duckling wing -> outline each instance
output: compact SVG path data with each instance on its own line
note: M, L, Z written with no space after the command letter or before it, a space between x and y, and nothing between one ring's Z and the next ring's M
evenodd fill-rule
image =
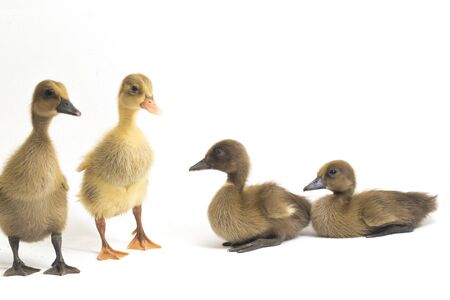
M296 213L297 207L293 201L293 195L283 188L279 186L274 183L265 183L260 186L258 198L260 199L263 211L266 216L273 219L281 219L289 217Z
M83 171L90 165L92 156L93 156L93 151L86 155L82 163L78 166L77 171L77 172L81 172Z
M63 178L62 185L63 189L67 192L69 191L69 186L66 178L63 174Z
M365 223L370 227L383 227L389 225L396 224L400 223L400 219L397 216L382 209L371 208L369 209L365 209L362 213L362 218L364 222Z
M394 207L395 205L394 199L391 199L390 195L382 192L383 191L370 191L359 195L364 196L361 200L362 209L361 210L361 215L362 219L367 226L372 227L383 227L389 225L396 224L400 224L405 223L401 216L402 214Z
M77 168L77 172L81 172L85 170L87 168L88 164L88 162L87 164L84 160Z

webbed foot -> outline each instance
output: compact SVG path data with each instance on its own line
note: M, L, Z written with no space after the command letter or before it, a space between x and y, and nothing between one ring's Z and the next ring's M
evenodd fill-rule
M125 256L129 254L128 253L115 250L108 246L109 247L103 247L97 257L98 260L104 260L113 259L117 260L120 259Z
M27 276L40 271L40 269L33 268L25 265L21 260L20 262L16 263L13 264L13 266L4 272L4 276Z
M135 236L128 246L128 249L139 250L143 250L156 249L161 248L161 246L151 241L143 232L138 232L140 231L136 230L132 233L136 235Z
M52 268L51 268L44 272L44 274L52 275L56 275L63 276L69 274L73 274L80 273L80 270L74 267L68 265L63 261L58 261L56 259L52 265Z
M382 236L399 233L403 233L412 232L414 229L414 227L410 225L391 225L377 229L372 233L365 236L368 238L378 237Z
M233 252L242 253L253 251L262 248L276 246L281 244L282 240L278 238L266 239L260 238L262 239L257 239L241 245L228 249L229 252Z

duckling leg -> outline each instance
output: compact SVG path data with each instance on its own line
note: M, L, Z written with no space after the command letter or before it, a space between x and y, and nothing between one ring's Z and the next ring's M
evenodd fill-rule
M52 264L52 268L51 268L44 272L44 274L54 275L58 275L62 276L68 274L76 273L80 273L80 272L77 268L67 265L64 261L62 254L61 245L62 247L62 240L61 233L52 233L51 236L51 240L55 250L56 254L56 258L54 262Z
M243 253L255 250L262 248L267 247L277 246L281 244L283 240L283 238L279 236L275 236L277 237L269 238L261 238L239 246L228 249L229 252L232 252Z
M392 234L412 232L414 229L414 227L409 225L388 225L390 226L383 227L379 229L378 229L373 233L366 236L367 238L378 237Z
M107 242L105 236L106 223L104 218L95 218L96 226L100 235L102 242L102 247L100 252L97 257L98 260L116 259L116 260L128 255L128 253L115 250L112 248L110 246Z
M20 240L18 237L10 237L12 236L8 237L8 238L13 254L14 259L12 267L7 270L4 272L4 276L26 276L34 273L40 271L39 269L33 268L25 265L21 259L19 257L18 252Z
M142 209L141 205L140 205L133 208L133 213L135 217L136 221L137 228L131 233L136 235L135 236L128 246L128 249L141 250L146 250L150 249L161 248L161 246L151 241L146 235L143 228L141 219Z

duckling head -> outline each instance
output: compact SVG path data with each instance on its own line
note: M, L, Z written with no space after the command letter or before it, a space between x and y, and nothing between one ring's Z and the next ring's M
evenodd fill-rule
M321 189L327 189L336 193L353 193L356 186L356 180L355 176L354 171L350 164L345 161L341 160L335 160L328 163L321 167L317 174L317 178L312 181L311 183L304 187L304 191L307 191Z
M32 105L32 114L42 117L49 118L56 116L58 113L62 113L76 116L80 116L81 112L73 106L73 105L69 100L67 91L65 87L62 83L51 80L44 80L37 85L34 92L33 96Z
M218 170L230 174L238 173L244 171L248 174L249 164L249 158L246 149L242 144L235 140L227 139L228 140L223 140L215 144L209 149L204 158L190 168L189 171L193 171L209 169Z
M153 96L152 83L149 78L142 74L130 74L123 79L119 93L119 108L131 110L135 110L144 109L154 114L159 114L160 110L154 101Z

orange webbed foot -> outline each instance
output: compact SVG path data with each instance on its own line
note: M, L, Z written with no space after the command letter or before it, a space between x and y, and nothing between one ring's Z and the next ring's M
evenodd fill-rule
M120 259L125 256L129 254L128 253L115 250L109 247L102 247L101 251L100 252L97 257L98 260L103 260L114 259L116 260Z
M139 250L143 250L156 249L161 248L161 246L151 241L145 234L146 233L142 233L138 234L136 230L131 234L136 234L132 241L128 244L128 249Z

